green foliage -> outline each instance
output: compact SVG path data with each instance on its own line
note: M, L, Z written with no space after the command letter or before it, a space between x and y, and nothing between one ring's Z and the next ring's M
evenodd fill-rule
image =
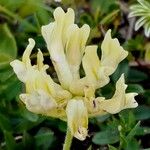
M115 130L109 130L98 132L94 135L93 140L92 138L93 143L100 145L111 144L113 144L119 141L119 134L117 129L113 129Z
M6 68L6 66L8 66L10 62L11 61L16 58L17 54L17 48L16 43L14 37L11 33L7 25L8 24L3 24L1 25L0 26L0 42L1 40L0 45L0 69Z
M136 98L139 104L139 105L136 109L130 110L128 109L121 112L117 115L109 116L111 115L100 116L90 119L89 130L89 137L85 142L73 141L72 149L92 149L129 150L150 149L149 139L150 133L150 125L149 121L150 117L150 91L149 48L150 50L149 42L144 35L141 28L140 32L136 32L129 26L130 21L126 12L126 5L128 10L129 5L135 1L130 0L124 4L122 9L122 1L114 0L92 0L88 1L84 0L74 0L72 1L64 0L60 3L52 1L42 0L0 0L0 149L5 150L16 150L33 149L37 150L62 149L64 138L66 131L66 122L52 118L48 118L32 113L27 110L19 99L19 94L24 92L25 87L21 83L14 74L9 64L15 58L21 58L23 52L27 44L27 39L30 37L34 38L37 44L36 46L40 47L45 56L45 62L51 64L49 60L49 55L46 50L45 43L41 36L40 26L47 24L52 20L52 12L57 6L61 6L65 9L69 7L74 7L77 16L76 20L80 26L86 23L90 25L91 29L90 37L87 43L94 44L99 44L98 53L100 55L100 47L103 36L107 29L111 28L114 34L124 46L124 48L130 53L127 59L120 63L116 71L111 77L111 82L101 89L96 91L96 95L103 96L110 98L113 94L115 90L115 83L123 72L128 85L127 92L136 92L140 94ZM51 65L47 72L53 74L53 68ZM34 62L36 50L34 50L31 57ZM127 38L128 31L131 38Z

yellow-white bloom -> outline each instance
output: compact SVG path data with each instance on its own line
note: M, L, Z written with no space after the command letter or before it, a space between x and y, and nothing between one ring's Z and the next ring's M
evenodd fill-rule
M28 69L26 68L30 68L31 64L29 56L30 56L32 50L35 45L35 41L33 39L29 39L29 44L26 49L24 53L23 59L22 61L16 60L15 60L9 64L13 67L14 71L19 79L21 81L25 83L27 81L28 75Z
M80 140L85 140L85 139L87 135L88 121L88 114L86 106L84 104L83 100L79 98L75 98L77 99L73 99L68 102L66 110L67 116L68 126L72 134L73 135Z
M27 108L31 111L35 113L48 115L53 116L63 116L65 113L64 109L61 108L61 106L68 102L66 101L72 97L72 95L67 91L62 89L60 85L56 84L46 72L46 70L48 66L43 64L43 56L40 50L39 51L37 55L37 65L32 66L31 63L30 59L30 55L35 44L34 40L33 39L29 39L29 44L26 49L23 55L22 60L23 61L15 60L11 63L11 64L16 74L21 81L25 83L26 89L26 93L24 93L20 95L20 99L25 103Z
M119 42L117 38L113 39L111 37L111 30L108 30L102 43L101 47L102 51L101 62L101 66L104 67L104 74L107 76L111 75L116 69L118 65L121 61L127 57L128 53L128 52L123 49L123 47L121 47Z
M102 48L102 53L101 60L99 60L97 53L97 45L87 46L85 50L85 55L84 55L82 60L83 66L86 76L84 81L86 82L79 85L75 85L79 87L83 86L88 85L95 87L95 89L102 87L108 83L109 81L109 77L116 69L118 65L121 61L127 57L128 53L128 52L123 49L120 45L118 40L116 39L112 39L111 36L111 30L108 30L102 43L101 50ZM79 91L84 91L84 87L81 88L83 89ZM82 79L81 79L82 81L84 80Z
M89 25L83 25L80 29L74 22L75 15L73 10L69 8L66 13L61 8L57 8L54 12L54 22L51 23L42 27L42 34L45 40L53 64L59 80L59 84L55 83L51 77L45 72L49 65L44 65L42 52L39 49L37 56L37 65L31 65L30 55L35 44L34 39L29 39L29 43L23 55L22 60L14 60L11 64L17 76L25 85L26 91L20 95L20 99L25 103L27 109L35 113L59 118L67 121L69 129L72 135L80 140L84 140L88 134L88 117L109 113L113 114L127 108L133 108L137 106L137 104L134 97L137 93L130 93L126 94L125 91L127 86L124 82L124 76L122 75L116 84L116 91L114 95L111 99L107 100L103 97L95 97L95 90L109 83L109 77L116 69L118 65L128 54L120 45L118 40L111 37L111 30L108 30L102 43L101 49L102 51L101 59L100 60L97 54L97 45L92 45L86 46L86 44L90 31ZM85 74L86 77L80 78L79 70L82 63Z
M68 9L67 13L64 12L61 8L57 8L54 12L54 17L55 21L47 25L42 27L42 34L46 42L52 61L56 71L60 82L63 88L69 89L68 88L72 80L72 76L71 71L67 62L64 50L64 47L66 43L66 35L67 37L66 31L70 25L72 25L74 22L74 12L72 9Z
M138 106L138 105L134 98L137 94L138 93L130 93L126 94L125 91L127 87L127 85L125 83L124 79L124 75L121 75L121 76L117 82L116 85L116 90L114 96L110 99L106 100L102 100L98 98L96 99L99 101L99 105L100 109L112 114L118 113L119 112L124 109L129 108L134 108Z
M79 70L83 54L85 49L85 45L89 35L90 29L88 25L84 25L84 26L80 28L75 24L74 23L74 16L75 18L74 11L71 9L67 9L69 10L65 13L61 8L57 8L54 12L54 16L55 20L54 22L42 27L42 34L47 44L48 49L50 53L51 57L53 63L58 76L59 80L61 84L65 89L69 89L70 85L71 85L73 80L78 79L79 79L80 75L79 74Z

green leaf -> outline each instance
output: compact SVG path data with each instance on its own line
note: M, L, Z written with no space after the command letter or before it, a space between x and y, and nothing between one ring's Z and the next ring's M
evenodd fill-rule
M46 10L42 8L38 8L37 12L36 10L36 15L40 26L46 24L48 24L50 21L50 12L49 12ZM51 13L51 15L52 15L52 14Z
M39 118L38 121L34 122L28 120L22 117L18 117L16 118L12 118L11 122L12 122L14 127L14 131L21 132L32 129L34 127L38 125L44 121L44 118Z
M29 134L25 131L23 133L22 145L23 144L24 149L34 149L35 144L34 143L34 137ZM23 148L19 147L22 149L23 149Z
M111 144L115 143L119 141L119 134L118 130L105 130L107 131L102 131L95 134L92 140L94 144L100 145Z
M6 100L11 100L15 97L19 95L21 91L21 83L17 78L16 76L12 76L2 84L0 86L0 93L4 98L5 96Z
M142 136L147 135L145 134L150 134L150 128L148 127L141 127L141 126L137 128L137 131L135 135Z
M5 13L3 14L7 15L8 18L9 16L10 22L11 20L13 24L13 21L17 21L15 20L19 21L20 24L19 25L18 29L22 31L31 32L37 32L38 30L37 29L33 24L33 22L31 23L26 19L21 18L18 14L16 14L3 6L0 5L0 12Z
M137 120L145 120L150 118L150 108L146 106L142 105L144 106L139 106L135 109L133 111Z
M135 83L140 82L144 80L148 79L148 75L143 72L140 71L135 69L130 69L130 70L128 74L128 80L131 82L137 82Z
M137 140L133 139L131 141L130 139L127 143L127 147L126 145L125 150L140 150L140 146Z
M40 6L41 8L42 2L41 0L28 0L24 1L24 2L20 8L19 10L19 14L21 17L25 17L30 15L37 11L37 10Z
M109 150L118 150L118 149L111 145L109 145L108 144Z
M129 133L127 136L127 140L131 140L134 136L135 134L136 136L137 129L138 129L140 125L140 120L133 128Z
M107 115L97 116L96 118L98 122L103 122L110 117L110 114L105 114Z
M5 140L6 144L7 150L15 150L16 149L15 146L16 148L16 143L13 136L12 137L12 133L7 131L4 131Z
M101 25L105 24L110 23L117 15L119 11L119 9L117 10L115 10L110 13L103 18L100 22L100 24L103 24Z
M146 50L144 60L148 62L150 62L150 43L146 44L145 48Z
M0 75L0 81L1 83L5 83L6 79L7 80L14 75L14 70L13 72L12 68L9 68L1 70Z
M98 96L102 96L101 95L105 97L107 99L111 98L113 96L115 89L114 90L114 85L113 85L111 83L107 84L107 85L103 87L96 91L98 92L95 94L98 94Z
M21 116L22 116L32 122L34 122L38 121L39 117L38 115L33 113L29 111L23 107L23 109L20 109Z
M0 62L0 69L2 69L8 67L10 62L13 60L10 56L6 54L0 53L0 59L1 57Z
M24 2L26 1L24 0L6 0L8 1L4 0L0 0L0 5L1 5L12 11L16 11L19 7L20 9L20 7L23 3Z
M67 126L66 122L60 120L58 126L59 130L63 132L66 132L67 130Z
M127 78L129 70L129 65L127 60L125 60L121 62L118 66L116 70L111 77L114 83L118 82L117 81L123 73L125 74L125 78Z
M48 150L52 143L54 139L54 133L50 130L47 128L41 128L35 136L35 140L37 148L43 149L44 150Z
M131 110L130 111L128 110L124 110L120 112L119 115L120 119L120 123L118 124L122 123L121 124L123 128L124 131L125 129L125 132L129 131L134 127L136 123L136 119L135 116Z
M128 87L126 92L128 93L129 92L144 93L144 89L141 85L137 84L128 84Z
M92 5L91 3L93 10L97 10L95 9L100 8L100 11L102 14L107 13L108 13L114 9L116 9L118 6L115 1L116 0L104 0L106 1L102 0L93 0L91 1Z
M92 150L92 146L91 144L87 150Z
M139 51L143 51L144 50L143 47L144 42L144 38L142 34L138 35L133 39L129 39L124 45L124 48L129 51L137 51L135 52Z
M8 117L5 115L1 113L0 114L0 128L4 131L11 131L12 130L11 123Z
M7 25L8 24L3 24L1 25L0 26L0 59L1 57L0 62L0 69L2 69L6 67L7 66L9 66L9 64L12 60L16 58L17 52L17 48L15 39L11 33Z

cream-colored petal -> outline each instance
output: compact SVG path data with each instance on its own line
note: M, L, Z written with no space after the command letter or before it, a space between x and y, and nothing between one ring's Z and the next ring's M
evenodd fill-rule
M63 42L63 46L65 47L67 42L68 31L67 33L68 27L69 29L71 25L72 27L72 24L74 24L75 17L74 10L70 8L68 8L66 13L65 16L66 20L65 18L63 30L62 33L63 31L62 35L63 37L62 38Z
M28 94L22 94L20 95L20 99L24 102L28 110L35 113L40 114L48 114L51 110L56 108L57 106L57 104L53 98L44 91L43 90L39 90L37 91L33 91L32 93Z
M88 83L87 78L82 78L78 80L72 80L69 90L73 95L84 96L85 92L84 94L85 91L83 90L87 87L89 87Z
M31 67L30 54L31 56L32 49L33 49L35 45L35 41L31 38L29 38L28 42L29 40L29 43L23 54L22 58L22 62L25 63L25 64L27 68Z
M85 25L80 28L75 24L71 25L67 31L67 35L66 52L66 57L68 62L70 66L71 71L73 75L74 80L75 79L79 79L80 75L79 74L79 70L83 54L85 49L85 45L87 41L89 35L90 29L88 25Z
M95 87L97 83L97 80L99 80L98 70L100 66L100 62L97 54L97 46L93 45L95 46L87 46L85 52L85 54L82 60L83 67L87 78L90 84L93 84Z
M85 46L87 42L90 32L90 28L89 25L85 24L80 28L80 38L79 36L80 39L81 51L82 56L85 51Z
M101 115L102 115L106 112L104 111L101 109L100 109L99 105L99 101L102 101L106 99L103 97L99 97L98 99L94 97L90 97L92 98L85 98L84 101L86 105L88 112L88 113L90 117L96 115L96 114Z
M55 83L49 75L46 75L48 74L44 71L42 74L42 78L43 82L42 80L41 84L43 83L46 87L48 89L46 89L48 92L49 93L55 98L56 102L60 104L61 105L66 104L67 100L72 98L72 94L68 91L62 88L59 84ZM41 87L43 86L39 86L39 88Z
M19 80L25 83L28 77L27 74L27 69L24 63L18 60L15 60L10 63L10 64L13 68L13 69Z
M85 54L82 60L83 66L86 76L87 80L88 80L88 84L89 84L94 87L95 87L95 89L102 87L108 83L109 81L109 77L104 73L105 69L103 66L102 66L97 54L97 46L93 45L94 46L87 46L85 50Z
M54 43L51 43L51 48L49 50L51 56L52 62L54 66L55 70L57 73L57 75L62 86L67 89L69 86L72 79L72 75L68 64L65 57L63 50L62 43L59 43L59 40L57 43L57 39ZM59 34L58 32L57 34Z
M129 108L133 108L137 106L137 102L136 104L134 97L137 94L135 93L130 93L126 94L125 91L127 87L127 85L123 82L125 82L124 79L124 75L122 75L119 79L116 84L116 90L114 95L111 99L105 100L99 100L99 107L103 110L109 113L114 114L119 112L124 109Z
M105 72L107 76L111 75L116 69L118 65L121 61L127 57L128 53L128 52L123 49L123 47L121 47L119 42L118 39L112 39L111 34L111 30L108 30L102 43L101 48L102 49L101 64L104 68L105 66Z
M29 41L29 43L26 49L23 54L22 61L16 60L12 61L10 64L13 68L13 69L17 76L19 80L25 83L27 81L28 75L28 71L31 67L30 55L34 46L35 46L35 44L34 40L30 38Z
M99 76L99 83L97 83L97 88L103 87L104 86L109 83L110 79L107 73L105 72L107 71L106 68L101 65L99 68L98 72Z
M134 97L138 95L137 93L127 93L126 96L126 103L125 108L135 108L139 105L138 104L135 99Z
M66 102L64 101L68 100L72 98L72 94L68 91L63 89L60 85L56 84L54 84L55 91L55 95L52 95L55 97L56 101L60 102L58 103L62 102Z
M66 110L67 116L67 120L68 126L70 130L72 135L78 139L82 141L82 140L86 140L84 139L86 138L88 133L87 134L88 130L87 132L88 126L88 116L87 109L84 104L83 100L77 99L72 99L68 102Z
M70 16L74 15L73 14L71 10L70 12L70 8L67 13L69 13L70 14L65 14L63 10L61 8L57 8L54 12L54 14L55 22L51 23L48 25L42 27L42 34L46 42L51 58L54 66L57 73L57 75L62 86L67 89L69 86L72 80L72 75L68 64L65 55L64 50L63 37L63 33L64 27L67 28L66 26L73 22ZM68 19L71 19L71 21L69 20L68 22Z
M61 7L59 7L55 9L53 15L54 13L55 24L56 22L56 29L55 27L56 31L61 35L54 35L57 36L57 37L62 35L62 32L64 25L65 13Z
M44 60L43 55L40 49L38 49L37 60L37 64L38 70L41 70L42 69L44 65L43 62Z

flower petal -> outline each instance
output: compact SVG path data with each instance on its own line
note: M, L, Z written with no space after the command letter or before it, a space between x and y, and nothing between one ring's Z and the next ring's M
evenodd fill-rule
M85 49L85 45L87 41L89 35L90 29L88 25L83 25L80 29L77 25L73 24L74 25L71 25L67 31L68 32L67 36L66 51L66 57L68 62L70 66L71 71L73 75L74 80L75 79L79 79L80 75L79 74L79 69L81 62L83 54Z
M48 49L54 66L57 73L57 75L61 84L64 88L68 89L70 84L72 80L72 75L68 64L66 58L64 51L64 46L66 43L65 36L66 38L66 30L64 30L70 26L70 24L73 24L74 18L74 13L72 9L68 9L67 13L65 13L59 6L54 12L54 14L55 22L51 23L48 25L42 27L42 34L47 44Z
M128 53L128 52L123 49L120 45L118 39L112 39L111 36L111 30L108 30L102 43L101 48L102 49L101 64L104 68L105 66L105 72L107 76L111 75L116 69L118 65L121 61L127 57Z
M70 130L72 135L78 139L82 141L83 139L84 141L87 135L88 121L88 115L87 110L82 100L72 99L68 102L68 104L66 109L67 117L68 126Z
M105 69L106 70L104 66L102 66L97 54L97 46L93 45L94 46L87 46L85 50L85 54L82 60L83 66L86 76L87 80L88 80L88 84L89 84L93 87L95 87L95 89L102 87L108 83L109 82L109 78L107 74L105 73Z
M114 114L119 112L124 109L129 108L133 108L137 107L137 104L134 98L137 94L135 93L130 93L126 94L125 91L127 87L127 86L124 82L124 76L123 74L117 82L116 85L116 90L114 95L111 99L107 100L99 100L99 105L101 109L109 113Z
M28 42L29 40L29 43L23 54L22 59L22 63L23 61L28 69L31 65L30 57L32 50L33 49L35 45L35 41L31 38L29 38Z
M44 91L43 90L40 90L36 91L31 92L33 93L27 94L22 94L20 95L20 99L24 102L28 110L35 113L40 114L47 114L53 109L57 107L57 104L53 98Z
M30 55L35 44L34 40L30 38L29 41L29 43L26 49L23 54L22 61L16 60L13 61L9 64L13 67L13 69L17 76L19 80L25 83L27 81L28 75L28 69L32 67L31 66Z
M13 68L13 69L19 80L25 83L26 82L28 77L27 76L27 71L26 67L24 63L18 60L15 60L10 63L10 64Z
M100 66L100 61L97 54L97 46L93 45L95 46L87 46L85 52L85 54L82 60L84 70L87 78L90 83L90 84L94 84L94 87L97 83L98 78L99 80L98 70Z

